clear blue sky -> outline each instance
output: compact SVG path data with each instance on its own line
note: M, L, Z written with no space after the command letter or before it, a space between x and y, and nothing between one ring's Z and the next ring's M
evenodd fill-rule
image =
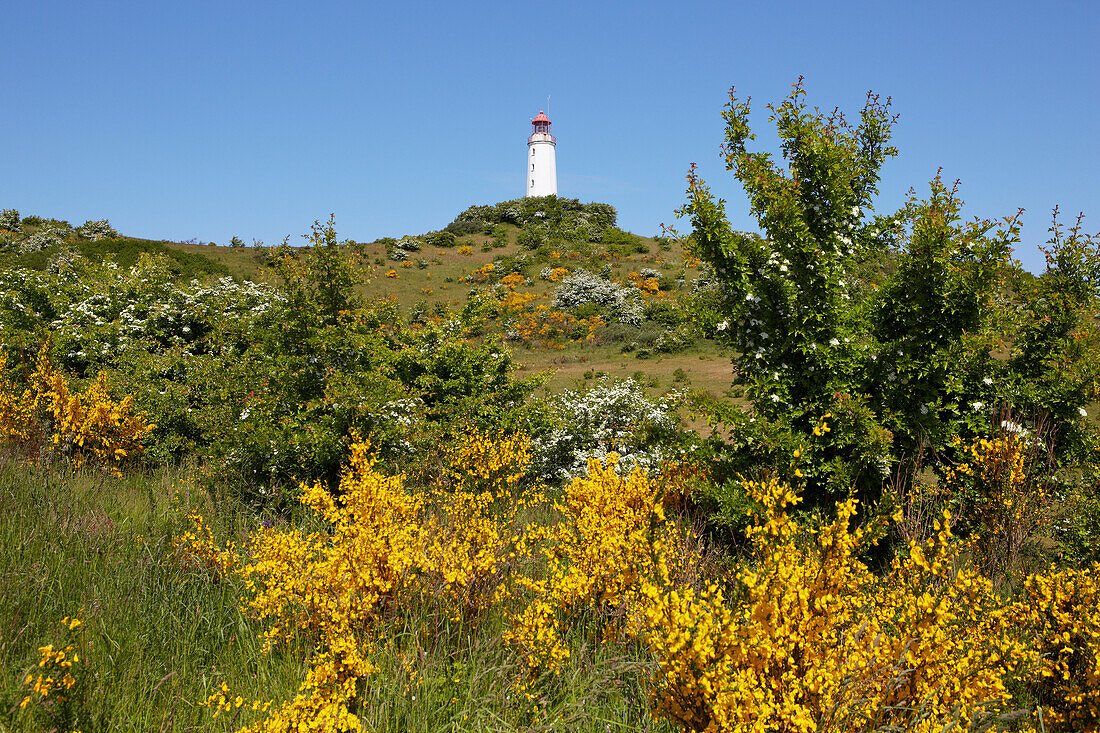
M799 75L805 75L810 104L856 113L868 89L891 96L901 117L894 136L901 153L886 169L880 210L898 205L911 185L921 193L940 165L949 181L960 177L968 214L997 217L1027 208L1020 258L1034 270L1055 203L1069 217L1084 209L1089 231L1100 231L1100 6L1099 2L686 2L314 2L7 2L0 58L5 94L0 120L0 207L71 220L107 218L123 233L142 237L225 242L234 234L271 243L308 232L310 224L334 211L340 236L360 240L440 229L466 206L522 196L528 123L552 94L550 111L558 144L559 195L616 205L624 229L654 235L684 200L684 174L693 160L718 193L728 199L735 227L752 229L742 193L718 159L722 107L731 84L754 99L755 125L767 134L766 102L780 102ZM771 149L775 135L762 134L757 143Z

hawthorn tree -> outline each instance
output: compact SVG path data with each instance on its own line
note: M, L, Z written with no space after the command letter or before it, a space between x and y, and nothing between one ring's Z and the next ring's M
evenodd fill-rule
M828 114L807 106L801 78L781 105L767 107L781 139L782 160L748 147L755 136L749 125L750 102L730 90L723 150L727 166L746 192L761 235L732 230L721 199L716 199L693 166L688 176L687 203L677 214L692 219L691 247L713 269L721 288L722 334L737 351L735 377L753 404L752 428L745 419L740 426L788 439L757 441L773 448L772 462L791 459L778 454L795 446L816 444L815 459L799 467L808 482L808 496L821 501L855 489L865 499L875 499L900 461L920 456L931 466L950 458L957 437L988 435L999 410L1033 411L1043 406L1026 386L1045 379L1061 384L1059 416L1070 421L1096 387L1096 369L1082 366L1083 339L1066 340L1088 322L1086 303L1096 303L1096 280L1080 274L1089 267L1077 264L1074 284L1041 277L1030 299L1017 299L1021 271L1010 255L1020 233L1019 214L999 220L962 221L956 185L948 187L937 174L924 200L911 192L901 210L880 215L875 209L882 166L898 152L889 142L896 119L889 100L870 93L855 123L838 110ZM1056 259L1094 262L1097 242L1076 236L1071 247L1055 242ZM1050 328L1027 327L1017 340L1020 323L1054 300L1067 315ZM1050 368L1052 358L1067 375L1062 356L1078 365L1070 386ZM1056 349L1039 356L1037 346Z

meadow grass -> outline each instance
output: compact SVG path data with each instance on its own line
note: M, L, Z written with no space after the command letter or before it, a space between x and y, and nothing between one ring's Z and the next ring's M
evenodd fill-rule
M260 644L248 620L239 612L233 587L187 571L171 555L171 537L181 524L177 507L194 499L185 493L172 500L189 473L181 470L129 475L122 481L96 471L37 470L7 459L0 466L0 660L4 670L0 688L0 719L9 730L49 730L51 724L89 730L171 731L200 729L231 730L197 705L206 698L216 680L230 672L258 695L291 694L298 687L304 666L294 655L260 655ZM18 707L27 692L25 676L38 667L40 645L61 643L61 618L75 616L85 620L77 635L85 686L82 699L71 699L68 712L44 703L38 711ZM226 512L208 513L220 534L228 534L241 519Z
M0 682L0 731L44 730L229 731L260 719L247 707L217 716L201 704L224 682L246 700L288 700L296 694L316 650L295 641L264 653L260 626L240 611L240 585L188 570L172 551L172 538L185 529L187 512L200 511L218 541L244 541L260 519L227 506L215 507L208 496L194 489L190 467L131 473L118 480L101 471L43 467L7 457L0 459ZM641 650L630 644L594 644L581 623L568 639L573 653L558 676L543 678L525 693L515 688L525 666L521 654L503 640L507 609L495 607L471 624L453 621L448 610L430 599L379 628L371 659L379 671L365 679L358 713L368 731L667 731L669 725L650 716L646 689L650 673ZM19 705L30 690L25 677L38 672L39 646L73 643L82 660L73 667L78 680L67 703L36 699L24 710ZM71 632L59 623L65 617L79 617L84 623ZM290 521L312 529L311 518L303 515ZM527 520L554 522L546 510Z

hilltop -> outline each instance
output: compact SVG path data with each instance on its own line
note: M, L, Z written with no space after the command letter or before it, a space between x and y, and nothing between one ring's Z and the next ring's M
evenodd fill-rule
M726 353L709 338L718 319L697 259L686 253L680 240L636 235L618 228L616 211L612 205L551 196L471 206L440 230L362 242L343 240L341 247L360 272L359 294L371 305L391 311L391 317L413 324L437 321L453 314L478 312L484 319L484 330L469 337L498 337L514 349L521 373L551 372L548 390L604 375L631 376L659 391L686 385L725 391L732 375ZM0 224L0 268L43 270L74 257L131 268L142 254L166 258L173 275L182 281L226 276L260 282L277 280L271 264L280 253L295 257L303 248L278 246L224 245L120 237L105 220L74 227L66 221L11 213ZM569 282L577 291L567 303L556 297Z

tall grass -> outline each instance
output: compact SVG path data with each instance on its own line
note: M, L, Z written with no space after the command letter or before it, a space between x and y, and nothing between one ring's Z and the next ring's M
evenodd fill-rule
M258 714L246 708L217 716L201 704L223 681L246 700L286 700L294 697L316 651L301 643L263 653L259 627L239 610L239 587L186 569L172 551L172 537L185 529L187 511L200 511L218 540L245 540L259 518L213 503L194 488L188 467L114 478L100 471L33 467L7 456L0 461L0 730L232 731L258 719ZM359 716L367 730L436 733L442 731L669 731L669 725L650 716L646 689L650 672L643 652L632 644L595 644L581 627L567 639L574 652L559 674L541 680L525 694L514 686L525 665L518 651L505 644L502 633L508 621L500 608L472 624L452 621L447 609L429 601L379 628L372 660L379 668L361 688ZM73 688L68 705L36 700L24 710L19 704L28 693L27 674L38 674L39 646L64 643L63 636L77 637L82 683ZM71 634L58 621L76 615L85 623Z
M230 672L258 696L293 692L299 683L304 664L292 655L263 656L248 620L239 612L233 588L187 572L172 557L170 540L180 521L173 505L198 502L186 489L187 471L172 470L152 475L135 474L119 480L96 471L33 470L11 460L0 461L0 667L0 720L12 730L49 729L49 724L69 724L86 732L94 730L176 731L200 728L231 729L225 720L211 726L209 711L198 706L219 678ZM57 642L63 630L58 622L67 615L85 619L80 631L83 681L64 715L48 699L25 710L18 706L27 693L26 675L39 665L38 647ZM206 512L223 536L240 530L241 518L231 513Z

